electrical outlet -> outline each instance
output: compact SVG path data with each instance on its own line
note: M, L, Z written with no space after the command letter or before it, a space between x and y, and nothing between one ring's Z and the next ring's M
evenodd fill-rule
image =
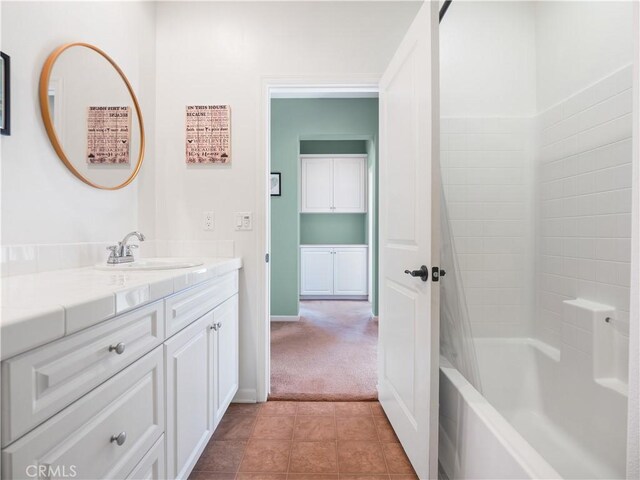
M204 211L202 214L202 226L203 230L207 231L211 231L214 230L214 212L212 211Z
M252 230L252 212L237 212L235 215L235 229L238 230L247 231Z

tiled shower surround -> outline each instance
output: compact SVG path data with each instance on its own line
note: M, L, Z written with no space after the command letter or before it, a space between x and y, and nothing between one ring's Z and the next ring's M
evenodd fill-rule
M558 349L569 348L589 357L592 352L591 325L578 325L563 320L563 300L581 298L615 307L614 325L620 335L628 336L630 278L632 79L631 66L618 71L532 118L445 118L442 122L441 158L444 184L474 335L481 337L533 336Z
M617 72L540 115L538 119L539 136L538 175L538 233L536 257L537 268L537 310L536 335L556 347L563 343L582 350L589 350L575 343L575 338L585 334L579 327L562 321L562 300L574 298L583 298L615 307L616 313L613 324L623 335L628 336L630 291L632 140L632 73L630 66ZM583 330L591 330L585 324Z
M447 118L442 121L441 157L443 181L452 228L474 335L486 337L497 336L522 336L527 334L533 302L532 294L533 266L532 262L533 234L531 147L531 120L522 118Z

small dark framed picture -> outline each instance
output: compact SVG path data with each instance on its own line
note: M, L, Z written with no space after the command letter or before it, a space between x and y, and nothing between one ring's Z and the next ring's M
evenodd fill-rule
M270 188L271 196L281 196L281 173L279 172L273 172L271 173L270 182Z
M0 51L0 134L5 135L10 135L10 57L4 53Z

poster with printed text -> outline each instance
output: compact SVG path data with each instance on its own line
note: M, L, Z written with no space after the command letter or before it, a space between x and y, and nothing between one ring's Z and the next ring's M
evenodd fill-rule
M231 159L230 118L230 105L209 105L205 106L186 106L186 164L229 164Z
M130 146L131 122L130 107L126 106L119 107L89 106L87 121L87 163L103 165L114 164L130 164Z

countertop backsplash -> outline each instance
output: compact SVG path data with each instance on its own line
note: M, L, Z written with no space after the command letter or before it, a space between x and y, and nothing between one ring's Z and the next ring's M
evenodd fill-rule
M1 259L1 276L4 277L83 267L105 262L108 256L107 247L116 243L116 240L106 242L69 243L55 244L35 244L9 245L0 247ZM234 242L230 240L198 241L178 240L149 240L140 243L140 249L135 253L136 257L144 258L155 257L217 257L228 258L234 256Z

